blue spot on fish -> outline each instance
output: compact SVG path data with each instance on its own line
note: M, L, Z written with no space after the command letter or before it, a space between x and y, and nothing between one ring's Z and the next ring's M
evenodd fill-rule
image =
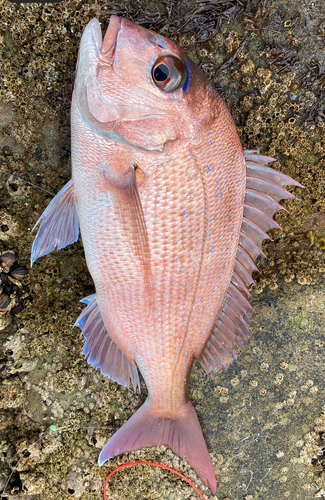
M191 74L189 65L186 59L185 60L186 70L187 72L186 79L184 84L182 88L183 92L185 93L188 89L190 85L191 78ZM194 121L196 121L195 119Z
M157 37L156 39L158 46L159 44L162 48L166 49L166 45L161 37Z

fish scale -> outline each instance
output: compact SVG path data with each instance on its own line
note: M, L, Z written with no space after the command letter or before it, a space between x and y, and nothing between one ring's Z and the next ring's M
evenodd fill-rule
M186 390L195 357L209 376L226 369L237 357L236 344L244 347L249 335L249 286L253 283L252 274L257 268L255 264L268 230L278 226L271 217L280 207L278 200L295 197L282 186L301 184L267 166L273 159L260 155L255 150L243 151L236 129L227 106L203 74L172 41L118 17L112 16L103 42L99 23L95 18L87 26L81 40L71 112L72 138L72 179L55 197L40 218L41 225L32 248L32 264L38 257L77 241L80 226L87 264L96 288L96 293L82 300L86 305L76 323L85 339L83 352L90 363L105 375L125 386L140 390L139 369L148 387L148 397L143 405L114 435L100 453L99 466L117 455L147 446L168 445L181 457L185 457L215 494L217 485L213 467L196 413Z
M180 390L179 369L184 370L184 363L188 365L191 361L192 356L186 355L180 360L180 350L187 327L187 320L191 303L186 296L190 294L184 288L185 274L178 272L183 268L189 269L192 264L192 274L199 274L195 269L191 248L194 244L191 232L193 222L201 223L201 216L199 212L192 214L194 221L186 218L186 212L192 211L191 202L188 197L189 189L184 183L186 172L181 177L174 166L179 166L186 153L186 149L183 154L179 152L168 165L169 174L163 176L162 181L160 172L156 170L155 175L160 182L151 182L144 186L140 193L145 215L153 211L150 206L154 205L155 218L156 222L154 228L150 228L149 223L150 246L156 250L152 253L152 266L154 277L154 302L152 326L156 332L154 336L148 336L148 342L152 342L157 348L157 355L155 359L161 355L159 345L161 344L163 353L161 366L169 365L169 369L165 371L165 380L162 381L160 372L157 378L158 385L164 384L165 388L164 393L171 392L171 385L169 379L171 370L176 373L176 383L172 392L174 400L176 396L175 388L177 383ZM143 361L139 357L141 353L141 348L136 360L142 372L146 373ZM163 203L156 203L160 192L165 192ZM192 188L192 195L201 183L198 181ZM160 169L165 170L165 165L161 165ZM150 384L153 385L152 374ZM181 391L181 398L185 397ZM168 207L173 207L172 212ZM168 214L166 219L166 209ZM186 253L183 247L187 249ZM155 394L153 390L153 398Z

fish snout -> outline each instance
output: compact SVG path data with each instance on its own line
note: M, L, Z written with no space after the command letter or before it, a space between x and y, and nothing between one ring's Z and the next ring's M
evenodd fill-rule
M112 64L114 60L115 51L116 47L118 33L120 29L121 25L122 19L117 16L112 15L100 50L99 53L99 59L104 62L108 64Z

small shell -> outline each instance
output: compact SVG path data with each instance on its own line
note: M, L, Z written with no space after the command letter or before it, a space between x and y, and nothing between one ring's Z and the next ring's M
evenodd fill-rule
M0 263L4 264L9 267L11 267L17 260L17 259L14 253L8 252L6 252L0 256Z
M3 310L7 308L11 301L10 297L9 296L5 294L1 294L0 297L0 310Z
M8 283L8 279L6 274L3 272L1 272L0 275L1 282L5 284L6 283Z
M23 310L23 305L20 301L20 303L11 309L11 313L13 314L17 314Z
M28 270L24 268L17 268L11 272L12 277L14 277L16 279L20 280L24 279L24 277L28 274Z

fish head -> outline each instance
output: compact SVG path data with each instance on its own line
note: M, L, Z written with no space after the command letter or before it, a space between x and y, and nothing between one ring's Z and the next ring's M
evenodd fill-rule
M163 151L167 145L176 141L193 137L199 134L197 125L198 121L211 120L211 113L203 113L203 107L209 97L213 100L213 90L205 76L174 42L156 33L135 24L129 20L112 15L104 38L102 41L101 28L96 18L89 22L83 34L79 51L75 88L77 106L80 116L98 135L142 149Z

